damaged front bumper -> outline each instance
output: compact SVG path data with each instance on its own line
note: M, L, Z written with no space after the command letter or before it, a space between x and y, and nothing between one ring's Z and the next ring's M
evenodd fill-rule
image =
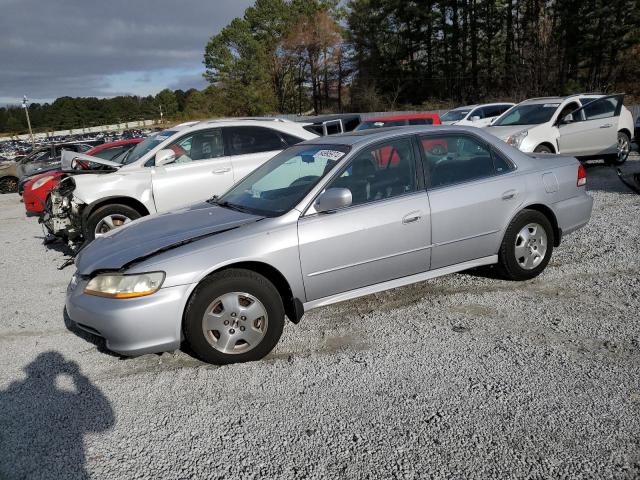
M71 176L63 180L56 188L51 191L50 196L51 202L47 205L44 213L40 220L44 225L48 233L72 243L77 243L82 237L83 232L82 223L82 210L86 207L84 203L77 200L73 195L75 188L75 182Z

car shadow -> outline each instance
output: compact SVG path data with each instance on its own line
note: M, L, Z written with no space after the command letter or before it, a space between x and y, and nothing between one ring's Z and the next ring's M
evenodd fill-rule
M66 360L60 352L50 351L41 354L25 367L26 379L10 384L5 390L0 391L0 479L48 478L83 479L89 476L85 468L87 457L84 446L84 436L89 433L105 432L115 425L114 411L107 397L82 372L75 362Z
M627 187L618 177L617 171L618 167L623 173L637 172L640 171L640 156L636 153L632 153L628 160L622 166L613 166L605 164L603 161L596 160L592 161L587 161L583 163L587 172L587 191L603 191L616 193L636 195L637 194Z

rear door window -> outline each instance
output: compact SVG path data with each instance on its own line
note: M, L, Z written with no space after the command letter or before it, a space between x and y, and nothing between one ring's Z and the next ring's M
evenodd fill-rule
M441 136L421 136L421 142L426 162L425 168L428 174L431 187L442 187L493 176L495 171L494 166L494 160L490 151L484 143L468 135L451 135Z
M230 155L239 155L281 150L287 146L277 132L271 129L263 127L244 126L238 127L227 127L223 128L224 135L226 144Z

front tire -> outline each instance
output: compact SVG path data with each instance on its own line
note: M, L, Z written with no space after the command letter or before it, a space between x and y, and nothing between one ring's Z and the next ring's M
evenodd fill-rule
M500 248L499 255L498 272L504 279L520 281L532 279L539 275L546 267L551 257L554 243L554 234L552 226L548 218L538 211L525 209L518 213L507 229Z
M551 148L550 148L546 145L539 145L534 149L534 153L545 153L552 154L554 153Z
M85 240L91 243L94 239L107 233L110 231L141 217L141 214L136 210L126 205L118 204L113 204L100 207L90 214L87 220L84 232Z
M285 320L285 313L282 300L277 289L267 278L253 271L241 269L230 269L213 274L199 285L190 299L186 308L183 323L185 339L196 355L205 362L216 364L227 364L260 360L273 349L281 337Z

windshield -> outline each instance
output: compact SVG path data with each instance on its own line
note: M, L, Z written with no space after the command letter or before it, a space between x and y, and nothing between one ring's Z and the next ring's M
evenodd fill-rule
M219 199L215 202L229 208L267 216L276 216L286 213L302 200L321 178L330 172L344 155L349 151L349 147L342 145L300 145L289 148L277 155L250 174Z
M558 103L540 103L538 104L525 104L514 107L496 121L492 126L530 125L534 125L548 122L553 116L560 104Z
M147 153L166 140L175 134L178 131L170 130L165 130L155 135L149 137L142 142L136 145L133 149L129 150L128 154L116 160L124 165L127 165L135 162L141 158Z
M382 120L378 121L374 120L362 122L354 129L357 131L366 130L368 129L379 128L397 126L404 126L407 124L407 120L387 120L386 121Z
M42 149L31 153L27 156L22 159L23 163L35 161L40 161L44 160L49 157L50 153L50 149Z
M467 109L465 110L452 110L444 114L441 118L442 121L459 121L464 119L470 111L471 110Z

